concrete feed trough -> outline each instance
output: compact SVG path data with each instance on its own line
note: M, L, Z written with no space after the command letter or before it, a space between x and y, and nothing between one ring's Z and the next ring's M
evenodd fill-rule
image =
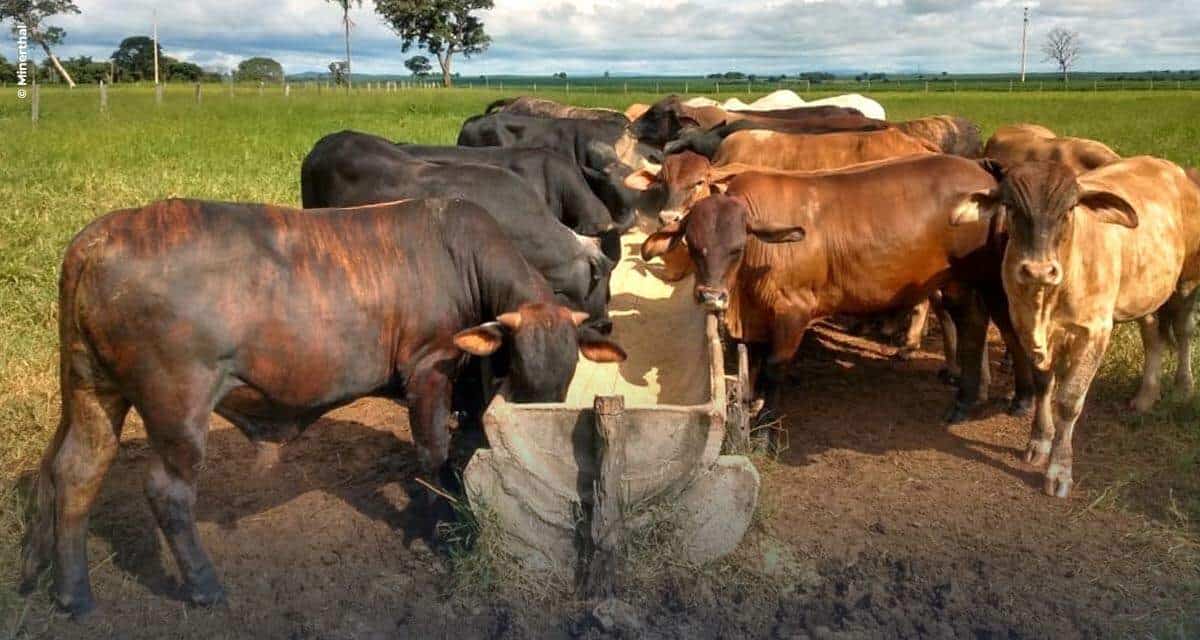
M563 404L518 404L507 401L503 387L483 417L490 448L478 451L465 469L465 484L473 508L488 510L509 541L509 550L527 566L570 576L588 564L589 556L639 527L668 520L679 550L692 562L708 561L729 553L743 537L756 502L759 484L758 473L746 457L720 455L726 424L726 381L717 318L705 314L691 299L691 279L668 285L636 254L644 235L636 232L623 238L624 256L612 278L613 337L630 353L626 363L604 365L582 361Z

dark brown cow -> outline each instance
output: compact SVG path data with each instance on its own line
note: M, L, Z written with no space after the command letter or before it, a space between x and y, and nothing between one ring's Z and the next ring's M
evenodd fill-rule
M812 125L821 120L829 118L855 119L862 127L861 121L868 120L856 109L845 107L829 106L803 107L766 112L740 111L727 111L717 106L689 106L677 96L670 96L654 104L632 123L631 130L640 142L661 148L679 137L685 130L698 128L705 131L721 125L744 121L769 125L787 126L789 122L795 126Z
M537 117L583 119L613 121L627 126L630 121L625 114L614 110L602 108L588 108L562 104L545 99L523 96L521 97L498 100L492 103L485 109L485 113L502 112Z
M945 115L939 115L902 122L895 125L897 129L911 136L925 140L939 148L942 153L970 158L978 158L983 156L980 128L977 124L961 117Z
M1051 161L1066 165L1078 174L1119 161L1121 157L1105 144L1090 139L1067 137L1057 137L1048 129L1039 125L1019 124L1000 128L988 141L984 150L984 156L993 159L1005 167L1014 167L1024 162Z
M889 161L845 170L804 175L747 172L730 180L726 193L703 198L685 217L650 236L642 247L646 260L664 254L686 239L687 249L696 270L696 299L711 310L724 311L730 335L745 342L770 344L762 379L769 407L776 403L777 383L812 321L834 314L868 314L914 306L941 288L955 294L947 302L957 326L963 380L951 419L962 419L981 396L982 360L989 309L1007 342L1015 342L999 277L1001 241L987 223L949 227L950 213L975 192L996 187L994 177L981 164L953 156L933 155ZM1031 372L1022 351L1017 348L1017 392L1011 408L1017 413L1028 410L1031 399Z
M489 214L466 201L412 200L354 209L293 210L271 206L175 200L114 212L91 223L71 241L63 261L59 300L62 406L62 421L43 459L38 487L38 512L24 556L23 584L31 589L44 566L53 561L56 602L74 615L85 614L95 606L89 584L86 537L88 515L109 466L116 457L122 425L130 406L142 417L151 448L146 492L154 515L173 552L193 603L212 604L224 594L195 526L196 479L203 466L210 415L215 410L257 444L290 441L326 411L368 394L407 400L413 437L424 473L437 475L447 457L452 386L468 354L488 355L507 342L512 350L509 381L521 401L562 401L581 352L595 361L619 361L625 356L615 344L576 332L585 315L558 305L544 279L528 265Z

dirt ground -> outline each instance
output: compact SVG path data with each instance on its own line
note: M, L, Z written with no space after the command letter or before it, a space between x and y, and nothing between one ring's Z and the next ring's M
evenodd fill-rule
M188 607L179 597L174 564L158 537L141 490L146 443L139 424L130 424L94 515L90 548L98 612L80 624L53 613L45 594L32 597L20 620L3 621L3 632L38 638L596 638L608 636L677 638L996 638L1194 637L1200 582L1197 560L1133 511L1092 507L1104 496L1090 439L1121 410L1120 398L1092 398L1077 436L1077 488L1071 500L1053 500L1041 494L1039 474L1020 461L1028 423L1002 414L1008 376L996 370L992 402L977 419L949 429L940 422L950 392L935 376L941 363L935 338L911 361L889 359L890 349L821 329L806 343L793 371L786 406L789 447L776 462L763 461L762 523L739 553L764 574L735 578L726 569L671 572L651 594L634 600L634 620L624 626L605 626L591 613L593 604L565 598L527 603L496 593L449 598L455 582L446 558L423 538L429 526L412 481L417 463L403 409L383 400L365 400L332 413L284 450L282 466L268 476L253 473L254 450L235 429L215 418L198 506L201 534L229 593L228 604L209 610ZM786 576L776 588L761 589L773 576Z

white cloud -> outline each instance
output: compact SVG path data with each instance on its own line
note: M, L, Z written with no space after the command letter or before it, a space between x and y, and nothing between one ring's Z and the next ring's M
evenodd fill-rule
M624 0L497 0L497 7L484 15L494 45L486 54L455 63L463 74L632 72L680 74L731 70L771 73L827 69L847 70L986 72L1011 71L1016 62L1023 3L1013 0L779 0L759 3L716 0L671 0L653 3ZM155 0L77 0L83 14L53 20L69 32L61 54L107 58L123 37L150 33L154 8L158 9L160 37L167 52L205 65L227 65L252 55L268 55L281 61L287 71L322 70L342 53L340 8L322 0L282 0L258 3L218 0L166 3ZM1059 24L1080 31L1085 46L1080 68L1094 70L1200 68L1200 15L1192 0L1038 0L1028 3L1032 8L1031 42L1034 52L1046 32ZM366 73L404 73L400 42L379 19L370 0L352 11L355 69ZM1030 54L1036 69L1041 56Z

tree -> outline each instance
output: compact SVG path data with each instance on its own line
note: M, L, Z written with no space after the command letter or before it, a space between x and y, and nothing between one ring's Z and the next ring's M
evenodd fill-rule
M470 13L477 10L492 9L494 0L376 0L376 10L402 40L401 50L407 52L415 43L437 57L442 73L444 87L450 87L452 83L452 60L456 52L468 57L486 50L491 40L484 30L483 23Z
M428 58L424 56L413 56L405 61L405 67L410 70L413 76L420 77L424 77L428 75L432 68L431 64Z
M326 0L336 4L343 9L343 22L345 38L345 46L346 54L344 76L348 92L352 86L351 63L350 31L352 24L349 15L349 11L352 4L357 4L360 8L362 5L362 0Z
M17 68L8 62L3 55L0 55L0 83L13 83L17 82Z
M171 60L164 65L167 80L174 80L192 82L200 81L205 75L203 70L200 66L190 62L175 60Z
M154 40L148 36L133 36L123 39L118 48L111 56L117 71L117 75L123 80L138 81L153 77L154 69ZM159 44L158 49L160 61L166 59Z
M1080 41L1079 34L1059 26L1050 31L1042 48L1046 61L1052 61L1056 63L1063 76L1064 85L1069 81L1069 69L1073 68L1078 59L1080 52Z
M236 72L236 76L239 81L282 82L284 77L282 65L278 62L270 58L260 57L252 57L239 63Z
M342 60L338 60L332 62L328 65L334 84L339 86L347 82L348 75L348 65L346 61Z
M72 88L76 83L49 48L60 44L67 34L61 27L46 26L41 23L47 18L62 14L81 14L73 0L0 0L0 21L13 20L12 34L18 37L23 29L28 40L40 46L58 73Z

